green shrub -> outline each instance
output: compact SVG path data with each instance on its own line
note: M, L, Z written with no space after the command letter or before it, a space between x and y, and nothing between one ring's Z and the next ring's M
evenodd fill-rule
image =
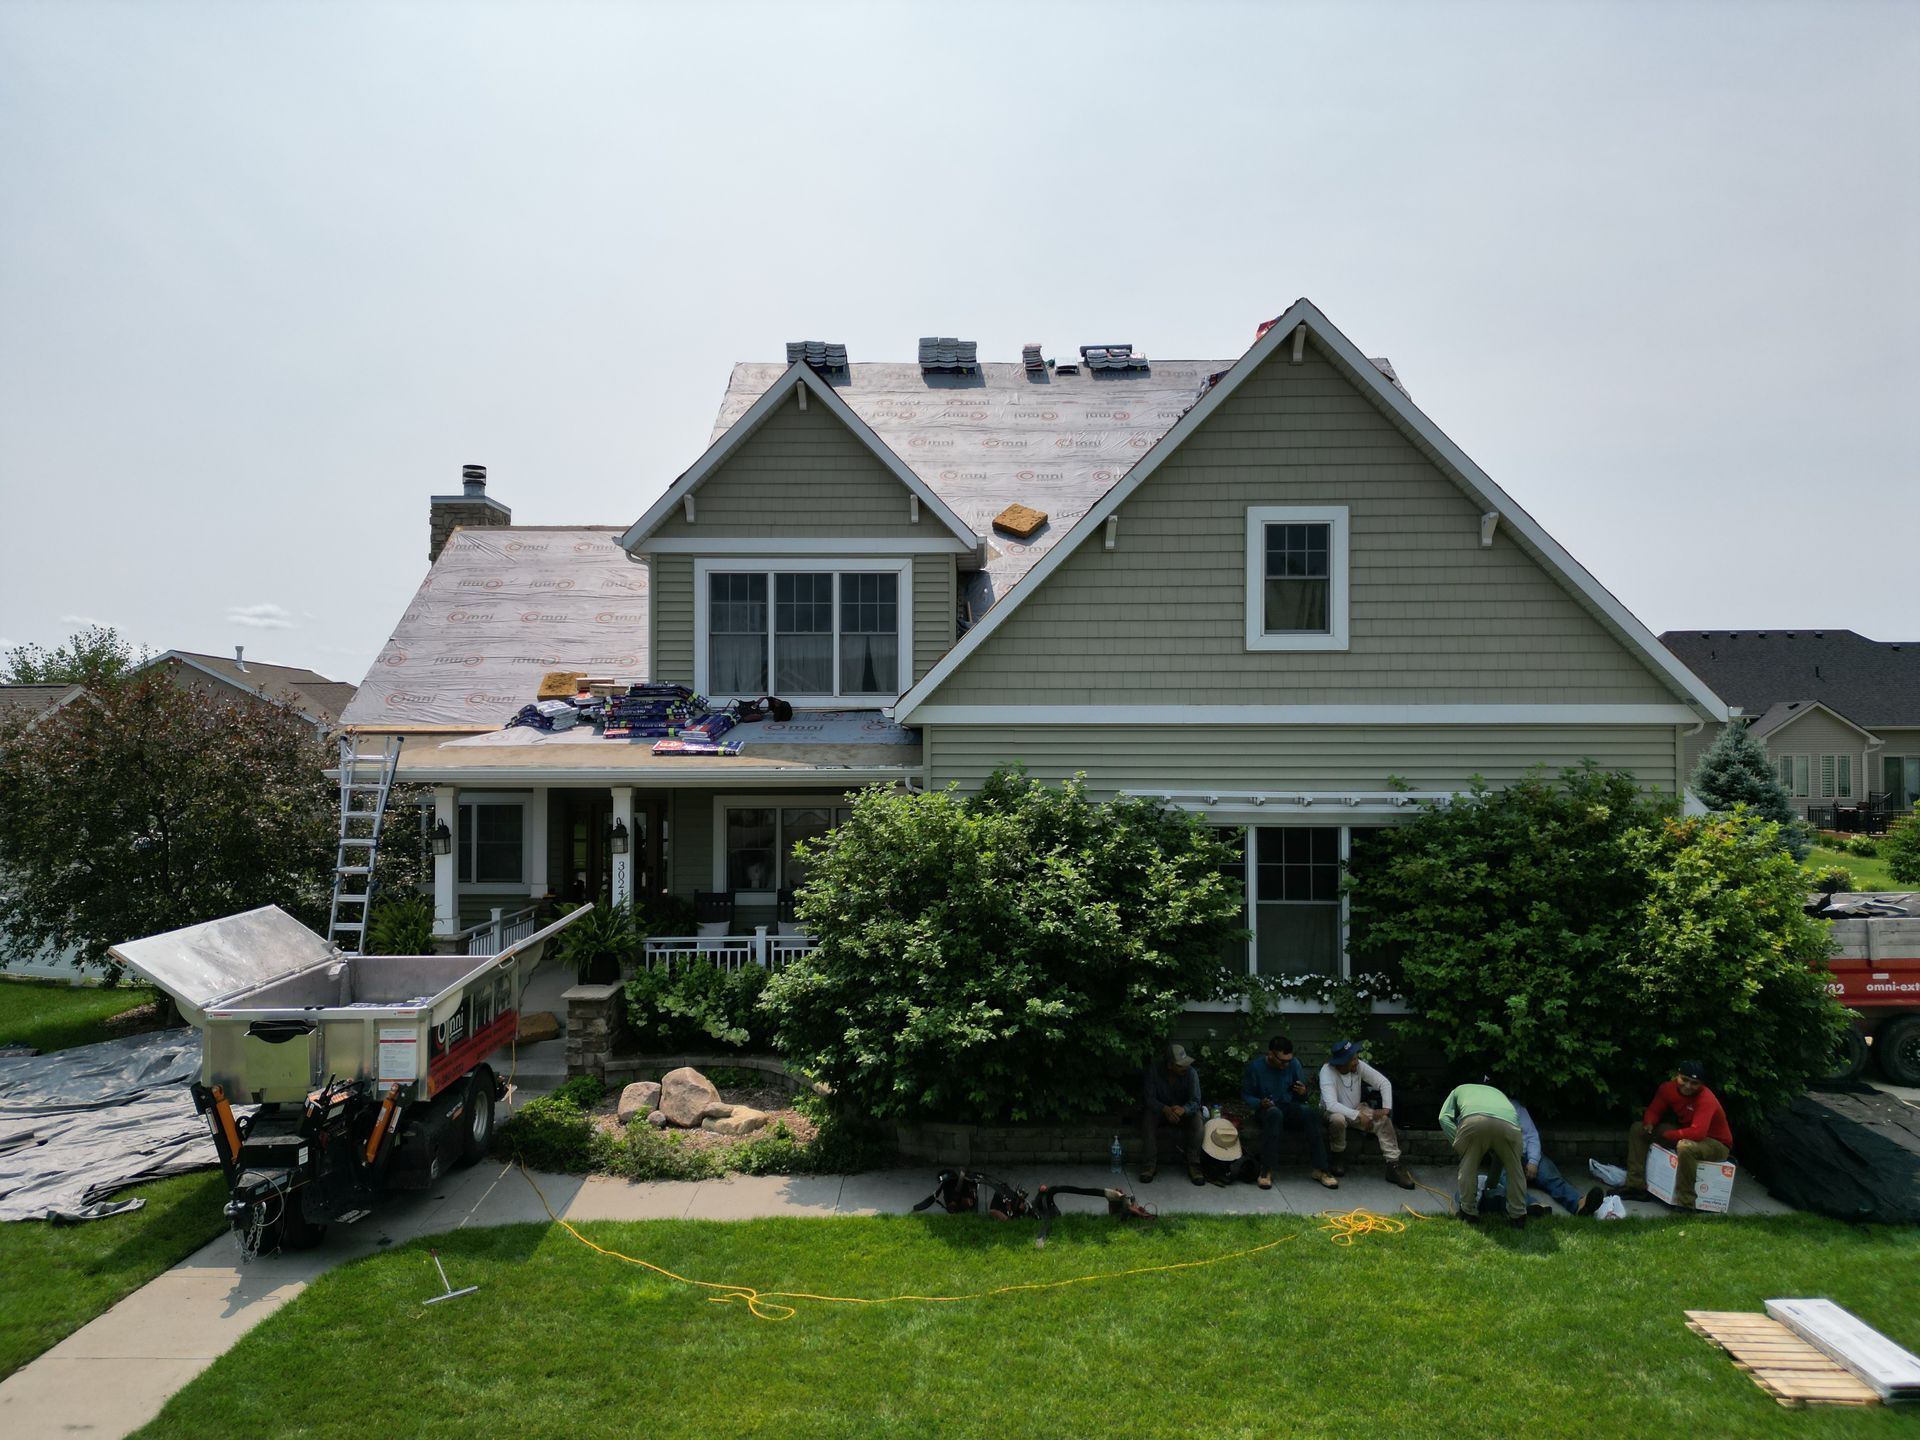
M1882 846L1891 876L1897 883L1905 885L1920 885L1920 808L1890 827L1883 840Z
M604 1081L598 1077L590 1075L581 1075L570 1078L557 1088L553 1097L572 1104L583 1111L590 1111L607 1097L608 1089Z
M1845 866L1836 864L1809 868L1807 872L1807 882L1810 889L1822 892L1851 892L1854 888L1854 875Z
M1462 1073L1493 1072L1544 1105L1613 1109L1643 1102L1649 1086L1680 1058L1699 1055L1713 1068L1715 1093L1746 1112L1800 1091L1830 1053L1846 1014L1825 995L1826 926L1803 915L1807 877L1782 844L1778 826L1744 811L1676 822L1638 792L1631 776L1585 767L1564 772L1556 786L1537 774L1504 791L1476 790L1379 836L1356 854L1350 874L1355 951L1365 959L1401 958L1404 994L1415 1015L1398 1026L1404 1036L1438 1045Z
M755 965L728 972L707 961L677 963L672 969L644 969L626 983L629 1026L642 1050L655 1053L721 1051L758 1052L771 1044L770 1018L759 1011L758 1002L767 983L767 971Z
M597 1168L596 1133L581 1106L556 1094L534 1098L516 1110L498 1130L496 1149L508 1157L517 1158L532 1169L562 1173L586 1173Z
M1845 848L1850 853L1863 858L1876 858L1880 852L1880 845L1868 836L1858 836L1845 843Z
M417 894L382 895L371 907L367 933L367 954L417 956L431 953L434 921L433 903L428 897Z
M1238 926L1241 893L1232 852L1199 819L1135 797L1091 802L1080 778L1054 788L1000 771L975 796L871 788L854 796L849 820L805 848L810 877L799 897L800 917L819 947L769 980L762 1006L774 1019L781 1052L828 1083L849 1105L878 1119L1017 1120L1078 1116L1130 1098L1109 1076L1142 1064L1189 1002L1219 997L1234 984L1223 955Z

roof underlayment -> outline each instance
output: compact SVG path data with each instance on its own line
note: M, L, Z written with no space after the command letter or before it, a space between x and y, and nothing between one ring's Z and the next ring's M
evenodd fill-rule
M637 677L647 674L647 571L619 548L614 527L460 529L445 547L342 717L343 725L375 730L484 730L497 728L532 699L546 671L569 670Z

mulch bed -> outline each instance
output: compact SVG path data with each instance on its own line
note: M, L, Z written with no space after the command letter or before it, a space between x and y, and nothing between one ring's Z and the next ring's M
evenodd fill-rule
M721 1097L727 1103L762 1111L769 1116L769 1125L749 1136L729 1136L701 1129L688 1130L669 1126L659 1133L681 1137L681 1145L694 1151L726 1147L772 1134L776 1124L783 1121L794 1142L807 1145L816 1137L815 1121L791 1107L792 1094L784 1085L774 1084L765 1086L718 1086ZM593 1111L590 1118L595 1127L607 1133L618 1134L621 1128L616 1116L618 1097L617 1091ZM635 1118L634 1124L645 1126L645 1118Z

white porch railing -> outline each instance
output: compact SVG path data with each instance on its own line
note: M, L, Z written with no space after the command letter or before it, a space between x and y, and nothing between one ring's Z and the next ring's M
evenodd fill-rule
M496 954L532 934L538 927L537 908L531 906L509 914L500 907L493 908L489 920L461 932L456 938L463 943L467 955Z
M807 936L770 934L767 927L759 926L752 935L732 936L654 936L645 941L642 962L644 968L670 970L675 964L708 963L728 972L753 966L780 970L793 960L813 950L818 942Z

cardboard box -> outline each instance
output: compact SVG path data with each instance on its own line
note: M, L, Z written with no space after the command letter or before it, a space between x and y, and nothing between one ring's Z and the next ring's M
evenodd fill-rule
M1695 1167L1694 1208L1701 1213L1725 1213L1729 1207L1737 1165L1730 1160L1719 1162L1701 1162ZM1677 1154L1662 1146L1656 1145L1651 1148L1647 1163L1647 1189L1664 1203L1673 1203L1678 1164Z

